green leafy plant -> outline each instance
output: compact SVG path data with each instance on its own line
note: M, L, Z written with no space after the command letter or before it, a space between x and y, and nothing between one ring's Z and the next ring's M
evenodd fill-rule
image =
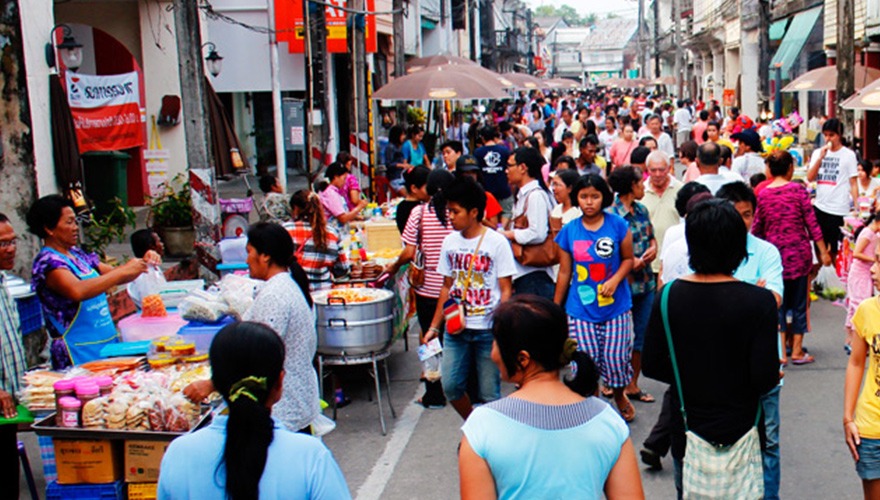
M125 237L127 227L135 228L136 222L136 216L133 210L122 202L120 198L114 197L111 203L111 210L105 215L96 217L92 213L83 225L83 239L82 246L85 251L97 253L103 260L107 260L106 247L113 242L122 243Z
M179 174L164 185L164 191L161 195L149 198L150 212L150 219L153 227L191 227L193 223L192 212L192 204L190 186L182 174Z

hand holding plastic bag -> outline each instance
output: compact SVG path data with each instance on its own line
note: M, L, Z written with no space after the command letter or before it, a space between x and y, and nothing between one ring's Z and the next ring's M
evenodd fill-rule
M821 267L814 282L815 289L819 295L827 300L835 300L844 298L846 295L846 291L841 282L833 266L829 265Z

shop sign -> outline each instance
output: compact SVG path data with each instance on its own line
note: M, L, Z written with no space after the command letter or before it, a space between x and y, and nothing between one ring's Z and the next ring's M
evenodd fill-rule
M275 0L275 7L277 36L278 42L287 41L290 53L305 53L305 31L304 27L303 2L299 0ZM339 8L348 6L346 0L327 0L324 10L326 27L326 49L328 53L347 53L348 22L356 17ZM361 19L365 19L365 39L366 51L370 53L377 53L376 20L376 15L366 15ZM365 9L370 12L375 11L375 0L365 0Z
M143 115L140 108L140 93L138 72L133 72L115 75L84 75L66 71L66 78L68 99L75 128L80 152L99 151L115 151L144 145Z

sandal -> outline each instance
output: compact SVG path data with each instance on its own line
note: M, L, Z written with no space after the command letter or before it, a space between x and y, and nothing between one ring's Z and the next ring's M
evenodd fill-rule
M640 390L640 391L633 393L626 393L626 396L631 400L635 399L640 402L647 403L652 403L656 401L654 397L648 393Z
M602 396L603 397L608 398L612 398L614 394L613 390L607 387L603 386L600 391Z
M804 356L801 358L791 358L792 364L797 365L802 365L809 364L815 362L815 358L810 354L805 352Z
M627 399L625 408L617 407L620 414L624 421L628 423L632 422L635 418L636 414L636 410L634 406L631 402Z

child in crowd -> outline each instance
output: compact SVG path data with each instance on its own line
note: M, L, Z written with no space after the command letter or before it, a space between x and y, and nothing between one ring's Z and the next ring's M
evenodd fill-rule
M261 219L281 223L289 221L290 217L288 201L283 193L283 189L276 177L269 175L262 175L259 180L259 187L263 194L263 200L261 204Z
M555 293L555 302L564 306L569 317L569 335L578 341L579 349L588 353L598 366L605 385L612 389L617 408L628 423L635 418L635 409L623 391L632 378L631 358L633 329L631 309L632 301L630 288L625 281L633 266L633 245L628 223L620 216L604 212L613 202L613 195L606 181L596 174L590 174L580 178L572 191L572 201L580 206L583 216L565 225L555 239L560 248L560 264Z
M450 221L455 231L446 236L443 242L437 271L444 279L433 321L425 337L426 343L439 335L447 300L456 299L465 306L464 330L453 334L448 326L444 335L444 352L442 366L444 394L463 419L467 419L473 409L466 390L471 367L475 366L480 401L489 402L500 398L500 373L491 358L493 340L492 329L492 315L496 308L510 297L512 292L512 277L516 271L511 246L502 235L485 227L482 223L486 202L485 190L470 179L462 178L456 180L445 192Z

